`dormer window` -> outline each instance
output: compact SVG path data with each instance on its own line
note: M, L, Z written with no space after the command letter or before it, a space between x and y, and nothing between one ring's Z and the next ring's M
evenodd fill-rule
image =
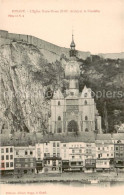
M87 93L86 94L85 92L84 97L87 97Z
M85 120L88 120L88 118L89 117L85 116Z

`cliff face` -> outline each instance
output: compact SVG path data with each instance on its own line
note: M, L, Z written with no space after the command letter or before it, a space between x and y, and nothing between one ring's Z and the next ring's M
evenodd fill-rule
M48 89L54 90L54 88L60 84L63 90L68 84L66 80L63 80L64 76L64 66L68 59L65 55L60 55L60 56L53 52L48 51L37 47L23 41L18 42L14 41L5 44L3 40L0 49L0 87L1 91L0 96L0 130L3 132L9 132L22 131L29 132L38 131L43 133L47 129L48 125L48 120L50 113L50 104L49 100L53 94ZM104 117L104 112L103 105L105 100L107 102L107 106L109 127L109 131L114 131L114 126L124 122L124 60L113 60L100 58L99 56L93 56L86 59L79 59L81 69L80 84L80 92L85 84L89 87L96 92L101 91L103 94L104 90L106 91L110 91L115 94L117 94L121 91L122 96L113 96L108 98L103 96L100 98L95 97L100 115ZM103 121L103 128L104 126L104 119Z
M54 65L47 62L40 50L38 50L35 46L29 45L25 43L18 43L14 42L7 45L3 45L0 50L0 83L1 92L0 95L0 124L2 131L12 132L17 131L41 131L47 128L48 123L49 111L49 101L48 101L45 93L48 86L53 87L58 80L58 71L62 72L59 62L54 63Z

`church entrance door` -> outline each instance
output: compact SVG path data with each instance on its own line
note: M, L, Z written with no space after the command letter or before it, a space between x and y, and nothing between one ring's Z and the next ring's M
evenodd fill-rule
M68 123L68 132L77 132L78 130L78 123L76 121L72 120Z

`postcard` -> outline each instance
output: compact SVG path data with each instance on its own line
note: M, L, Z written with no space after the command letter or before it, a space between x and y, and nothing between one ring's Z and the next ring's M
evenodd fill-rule
M50 0L0 0L0 160L0 195L66 195L70 194L75 195L81 195L114 194L122 195L124 192L124 0L118 0Z

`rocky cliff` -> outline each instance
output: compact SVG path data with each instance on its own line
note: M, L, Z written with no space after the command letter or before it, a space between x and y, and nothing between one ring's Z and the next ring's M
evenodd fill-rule
M60 78L63 72L63 70L58 61L53 64L48 63L47 59L45 59L41 51L34 46L26 43L22 43L12 42L13 43L1 46L0 51L0 84L1 91L0 96L0 124L2 132L6 132L24 131L28 132L37 131L42 131L45 129L47 129L49 113L49 101L47 97L46 90L47 92L49 86L52 90Z
M68 59L66 56L62 55L59 56L53 52L41 49L31 44L27 43L23 41L18 42L14 40L6 44L2 43L0 49L0 87L1 91L0 96L0 129L2 133L9 132L23 131L28 132L33 132L35 131L44 133L44 131L47 131L48 123L48 119L50 115L50 99L55 87L60 84L63 90L64 90L66 84L67 84L65 80L63 80L64 76L64 65ZM124 122L124 60L113 60L100 58L99 56L91 56L86 59L78 59L81 68L80 85L80 92L85 84L90 87L96 92L105 90L117 93L121 90L122 96L113 96L109 98L103 96L100 98L95 97L97 104L98 109L100 113L104 119L104 107L103 105L106 100L107 104L107 108L109 127L109 131L114 131L114 126ZM50 57L54 55L54 60L50 61ZM105 123L103 118L103 128Z

